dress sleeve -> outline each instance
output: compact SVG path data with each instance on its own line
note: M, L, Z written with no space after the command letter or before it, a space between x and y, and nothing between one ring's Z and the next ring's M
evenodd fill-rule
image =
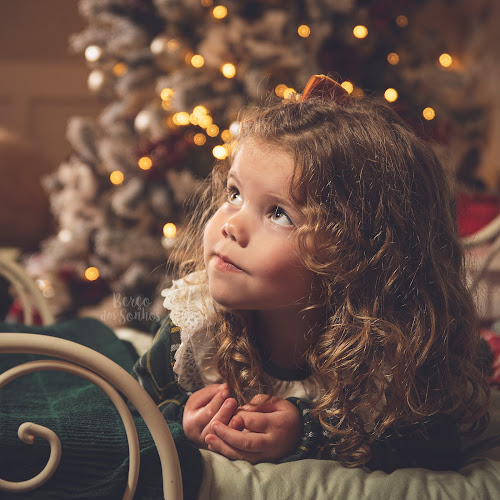
M165 317L156 335L150 350L140 357L133 367L132 374L156 403L166 420L176 421L182 424L182 418L185 405L189 395L177 382L177 378L173 370L175 354L180 345L180 328L174 325L169 317Z
M320 423L312 418L310 413L313 406L310 402L299 398L291 397L286 399L297 407L302 419L302 434L297 447L292 454L279 460L279 463L289 462L304 459L325 459L335 460L335 453L329 445L330 443Z
M427 423L406 428L401 433L387 432L371 444L371 458L364 466L371 471L380 470L390 474L396 469L418 467L436 470L457 470L460 466L460 436L458 426L451 416L435 416ZM331 441L318 421L313 419L310 414L313 406L310 402L295 398L288 398L298 409L302 417L303 431L298 445L295 451L290 455L281 459L279 463L307 459L337 460L335 448L331 446Z

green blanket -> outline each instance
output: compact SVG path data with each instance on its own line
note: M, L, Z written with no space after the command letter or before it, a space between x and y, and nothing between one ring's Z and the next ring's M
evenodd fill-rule
M0 498L17 500L32 499L68 500L73 499L118 499L122 497L128 472L128 447L125 431L118 413L105 394L91 383L74 375L53 371L44 371L24 376L11 382L0 391L0 478L11 481L21 481L36 476L47 462L50 445L38 437L33 446L22 443L17 436L17 429L22 422L29 421L48 427L59 436L62 446L62 458L58 470L48 482L37 490L22 494L8 494L0 491ZM136 357L132 348L118 339L113 332L100 322L92 319L78 319L46 327L31 327L0 322L0 332L39 333L67 339L89 347L105 355L130 372ZM134 417L139 437L141 453L141 469L135 499L148 500L163 498L160 461L152 438L142 418L138 415ZM196 498L202 476L202 462L199 450L185 437L179 423L168 423L175 441L181 465L185 498ZM16 365L43 357L24 354L0 354L0 373Z

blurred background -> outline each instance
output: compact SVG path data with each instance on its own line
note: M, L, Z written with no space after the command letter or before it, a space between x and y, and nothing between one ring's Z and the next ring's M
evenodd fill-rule
M290 92L300 92L312 73L325 73L335 78L355 97L369 94L388 103L425 139L431 141L452 179L460 234L466 237L498 216L500 183L500 2L494 0L18 0L0 0L0 248L23 264L48 299L58 318L91 312L107 322L132 324L144 329L161 310L159 291L166 283L165 263L186 218L184 204L217 159L225 156L241 107L268 102L271 94L277 102ZM8 304L11 316L16 316L15 304Z

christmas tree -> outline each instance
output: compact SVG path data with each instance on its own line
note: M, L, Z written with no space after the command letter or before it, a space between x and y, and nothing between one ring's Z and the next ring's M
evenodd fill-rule
M326 73L337 78L354 97L368 92L388 101L423 134L430 135L444 143L470 147L486 117L479 89L473 97L470 71L466 55L479 50L480 29L489 10L499 13L493 0L482 0L480 15L465 36L460 23L470 14L471 0L421 2L378 0L265 0L79 0L80 13L88 20L88 28L71 39L71 48L85 55L89 68L88 88L102 97L103 109L97 121L76 116L68 125L68 138L74 153L45 181L58 231L44 242L41 253L31 257L26 265L59 316L72 315L82 306L94 304L111 295L132 313L122 320L143 325L153 318L146 312L158 310L158 287L165 283L165 262L185 219L184 204L213 166L214 158L225 158L242 107L266 102L271 91L277 100L302 87L313 73ZM463 116L473 119L474 136L463 141ZM452 29L435 21L444 15L453 15ZM450 159L455 169L468 153Z

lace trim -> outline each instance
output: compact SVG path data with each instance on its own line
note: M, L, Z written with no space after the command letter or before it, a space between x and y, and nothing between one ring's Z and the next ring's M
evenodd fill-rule
M216 383L215 374L211 372L203 374L200 369L213 353L215 347L213 338L207 332L215 317L215 309L214 304L208 293L207 276L205 270L188 275L182 279L173 281L172 287L162 290L161 295L165 297L163 306L170 311L170 317L173 323L181 329L181 344L174 357L175 361L173 369L178 376L178 382L186 391L195 391L210 383Z

